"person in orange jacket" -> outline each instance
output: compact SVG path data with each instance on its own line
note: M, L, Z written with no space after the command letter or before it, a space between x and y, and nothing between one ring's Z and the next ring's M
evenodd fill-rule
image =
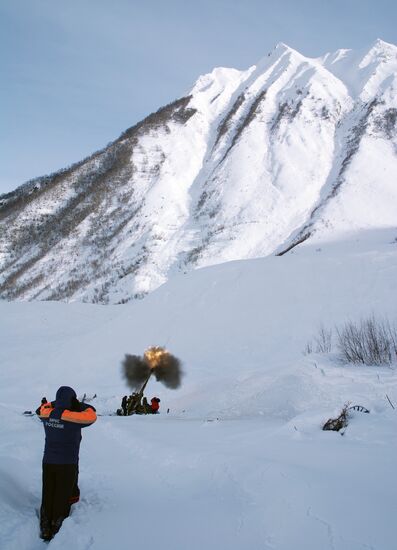
M158 397L153 397L151 400L151 406L152 412L153 414L157 414L159 410L160 404L159 406L160 400Z
M59 530L64 519L69 516L73 491L77 483L79 451L81 439L81 428L89 426L95 422L97 418L95 408L91 406L78 401L75 391L71 387L63 386L57 390L55 401L48 403L43 399L41 406L36 411L43 423L45 432L45 446L42 466L43 470L42 485L42 501L40 515L40 537L44 540L51 540Z

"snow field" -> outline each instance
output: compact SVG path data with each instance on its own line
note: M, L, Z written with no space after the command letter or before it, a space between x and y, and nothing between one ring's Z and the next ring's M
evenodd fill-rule
M37 550L47 546L38 539L37 509L41 498L41 460L44 442L43 429L37 417L23 417L22 411L35 409L44 394L51 400L60 385L72 385L80 395L98 396L92 401L100 415L95 426L84 429L80 458L80 484L83 497L49 546L54 549L103 550L127 544L138 547L155 544L165 550L185 549L242 550L252 547L268 550L361 550L365 549L392 550L396 539L396 413L386 400L386 394L397 405L397 375L395 367L346 367L339 362L336 347L331 354L301 354L308 340L312 339L321 323L329 327L373 313L396 319L397 249L393 230L352 234L349 239L300 247L290 255L220 265L176 277L140 302L125 306L96 306L80 304L0 302L0 549ZM119 371L124 352L140 354L151 344L165 345L184 362L185 377L179 391L168 390L151 380L146 394L161 397L161 415L124 418L106 415L115 410L127 389ZM344 435L320 430L327 418L337 415L347 401L370 408L370 414L354 412Z
M95 429L85 431L80 462L82 499L51 544L52 548L110 548L115 544L154 544L169 548L227 548L245 548L249 545L280 549L301 548L377 548L388 549L395 534L393 520L396 510L394 484L386 481L395 478L395 415L387 411L380 419L355 415L345 435L321 432L318 426L309 434L260 418L224 421L186 420L166 417L121 419L114 417L101 418ZM15 430L11 435L15 447L26 442L26 433L30 432L28 456L9 464L10 479L5 478L6 491L2 493L2 548L34 549L44 547L37 539L37 520L33 508L39 506L40 460L42 445L42 428L35 418L12 417L7 417L14 427L17 421L23 431L15 441ZM2 458L2 469L8 467ZM29 423L24 429L22 422Z

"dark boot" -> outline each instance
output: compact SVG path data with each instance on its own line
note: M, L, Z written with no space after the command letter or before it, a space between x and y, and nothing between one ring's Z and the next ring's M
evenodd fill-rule
M52 534L52 530L51 523L46 517L42 516L41 515L40 524L40 538L46 541L47 541L51 540L53 536Z
M62 525L64 519L65 518L61 517L54 521L53 520L51 526L52 536L55 536L59 531Z

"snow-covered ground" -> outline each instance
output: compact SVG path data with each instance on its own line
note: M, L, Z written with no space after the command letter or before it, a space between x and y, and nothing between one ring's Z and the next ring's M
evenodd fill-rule
M397 322L397 229L345 235L345 240L302 246L289 255L228 263L177 276L143 300L130 305L106 307L75 303L0 303L0 549L34 550L47 546L38 539L37 511L41 494L41 460L44 436L39 419L22 415L23 411L35 409L44 394L51 400L60 385L72 385L80 396L98 394L93 402L101 415L95 425L84 430L80 458L81 500L49 546L54 549L105 550L116 547L156 546L165 550L193 549L242 550L255 547L265 550L392 550L397 539L396 513L397 410L393 410L385 395L397 406L397 367L361 367L341 364L336 348L328 355L301 353L322 324L330 327L374 313ZM106 415L116 409L127 390L119 367L125 353L141 354L148 345L165 345L183 361L185 374L181 389L172 391L151 380L146 394L161 397L161 415L147 417L119 417ZM321 426L328 418L336 415L347 401L367 407L371 414L354 413L344 434L322 431Z

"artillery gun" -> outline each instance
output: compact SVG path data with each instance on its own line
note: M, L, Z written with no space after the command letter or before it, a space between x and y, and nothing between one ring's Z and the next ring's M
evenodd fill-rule
M133 414L151 414L155 412L144 396L145 389L153 373L157 381L161 381L169 388L175 389L180 386L182 373L180 361L163 347L154 346L147 349L144 353L143 357L126 354L123 363L123 374L131 388L135 390L140 386L140 391L135 391L129 396L124 396L122 401L121 408L117 410L117 414L121 416L129 416Z
M125 410L126 410L126 415L139 414L148 414L149 412L148 408L150 408L145 397L143 397L144 391L148 383L151 376L151 372L143 384L139 392L134 392L127 398Z

